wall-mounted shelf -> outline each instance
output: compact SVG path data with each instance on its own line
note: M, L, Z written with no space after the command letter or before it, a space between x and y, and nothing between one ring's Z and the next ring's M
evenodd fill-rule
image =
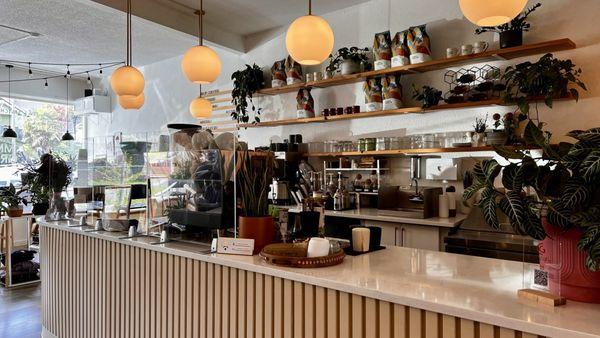
M305 153L305 156L310 157L328 157L351 156L392 156L415 155L426 154L445 153L468 152L475 152L494 151L494 147L490 146L484 146L482 147L462 147L440 148L425 148L403 149L371 151L359 152L360 151L352 152L329 152L309 153Z
M558 51L567 50L576 48L576 44L568 38L561 39L532 44L525 45L509 48L492 50L481 53L465 56L460 56L404 66L390 68L382 70L372 71L334 77L334 78L273 88L266 88L258 91L258 95L276 95L286 93L295 92L304 87L310 87L323 88L348 84L363 81L368 78L391 74L403 74L420 73L444 69L479 62L483 62L493 60L506 60Z
M325 168L325 171L335 171L333 172L342 171L374 171L372 170L378 171L376 170L383 171L387 171L391 169L387 168L379 168L373 167L375 168ZM311 156L313 155L308 155Z
M270 127L288 125L311 123L318 123L374 117L398 115L416 113L424 113L433 111L450 110L484 107L498 105L506 105L502 99L493 99L489 100L474 102L468 102L448 104L442 104L428 108L414 107L409 107L397 109L368 112L362 112L355 114L349 114L329 116L325 117L321 116L311 118L293 119L288 119L268 121L257 123L240 124L239 128L247 128ZM563 98L558 98L555 100L572 100L574 97L568 96ZM539 101L536 99L531 99L532 102Z

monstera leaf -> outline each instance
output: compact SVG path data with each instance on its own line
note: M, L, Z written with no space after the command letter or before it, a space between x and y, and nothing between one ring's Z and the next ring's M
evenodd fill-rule
M478 205L481 207L486 223L491 227L496 230L500 230L500 224L498 220L497 213L496 192L493 187L486 187L482 192L481 199Z
M507 191L505 196L501 198L499 205L501 210L507 215L513 227L517 232L522 233L526 233L525 228L525 219L526 215L525 204L519 193L514 191Z

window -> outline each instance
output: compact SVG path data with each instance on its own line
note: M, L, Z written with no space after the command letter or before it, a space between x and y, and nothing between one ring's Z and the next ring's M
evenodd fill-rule
M50 151L62 157L73 165L76 161L78 152L84 140L84 121L82 117L74 116L72 106L69 110L69 130L75 138L75 142L61 142L62 135L66 132L67 122L66 105L62 104L11 98L10 103L7 98L0 97L0 123L2 131L10 125L16 132L18 137L14 139L0 137L0 186L20 182L20 176L18 172L25 164L38 162L41 155Z

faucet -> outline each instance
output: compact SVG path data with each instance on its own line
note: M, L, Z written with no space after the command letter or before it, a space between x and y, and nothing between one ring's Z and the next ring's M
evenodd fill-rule
M409 199L411 202L422 203L424 202L422 194L419 191L419 186L418 179L416 178L412 178L411 182L411 186L412 188L414 182L415 190L415 194L409 197Z

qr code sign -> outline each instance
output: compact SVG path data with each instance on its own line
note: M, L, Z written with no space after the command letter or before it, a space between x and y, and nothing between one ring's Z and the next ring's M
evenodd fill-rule
M535 286L546 289L548 288L548 272L540 269L535 269L534 272L534 281L533 281Z

